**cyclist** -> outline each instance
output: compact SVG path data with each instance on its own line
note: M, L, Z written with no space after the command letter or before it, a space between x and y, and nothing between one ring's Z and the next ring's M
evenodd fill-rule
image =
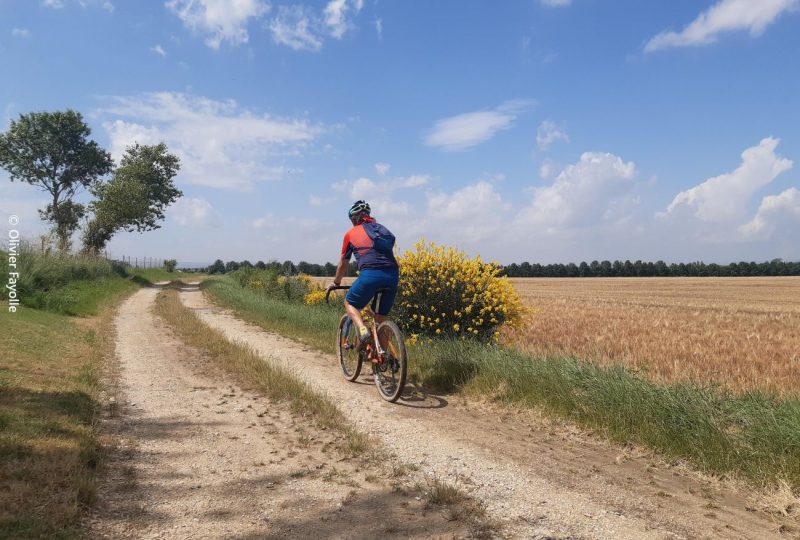
M391 232L372 218L369 204L362 200L357 200L349 210L348 216L353 226L344 236L341 256L332 286L339 286L348 268L351 255L355 256L359 271L359 276L348 291L345 300L345 307L348 315L357 328L360 348L370 341L370 333L361 316L361 311L373 297L372 309L375 315L375 321L378 325L386 319L393 305L397 291L399 276L398 264L393 253L395 238ZM387 290L376 296L376 292L382 289Z

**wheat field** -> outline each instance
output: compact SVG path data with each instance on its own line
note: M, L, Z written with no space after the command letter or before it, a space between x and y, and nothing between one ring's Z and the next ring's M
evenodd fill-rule
M622 364L658 381L694 380L702 383L717 384L733 390L761 389L783 393L800 391L800 277L769 277L759 278L516 278L511 281L532 312L520 328L506 332L504 339L509 344L536 355L570 355L607 365Z

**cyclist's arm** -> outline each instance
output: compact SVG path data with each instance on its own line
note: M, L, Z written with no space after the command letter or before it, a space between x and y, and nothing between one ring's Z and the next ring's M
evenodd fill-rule
M349 265L349 258L342 257L339 262L334 280L334 285L339 286L341 283L342 279L346 273L347 269Z
M350 232L345 235L343 241L340 260L337 269L333 282L335 286L339 286L347 270L352 252L349 238Z

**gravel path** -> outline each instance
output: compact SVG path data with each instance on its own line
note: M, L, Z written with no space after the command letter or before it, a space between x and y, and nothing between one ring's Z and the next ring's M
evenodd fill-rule
M584 435L534 419L531 414L493 412L455 397L428 396L408 399L393 405L381 401L370 379L363 376L358 385L342 380L333 354L325 355L236 318L231 313L215 307L198 291L183 291L180 298L210 326L220 330L230 339L249 345L267 360L283 365L319 389L329 394L358 429L377 437L403 461L420 465L422 472L462 484L487 505L490 514L503 522L507 536L523 538L611 538L615 539L684 538L781 538L776 525L764 515L746 511L747 500L708 481L704 482L683 471L654 467L651 462Z

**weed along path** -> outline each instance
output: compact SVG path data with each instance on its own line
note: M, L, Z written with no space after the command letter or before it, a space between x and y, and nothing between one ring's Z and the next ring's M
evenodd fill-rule
M160 289L148 288L138 291L121 305L116 321L116 364L104 407L103 430L106 438L113 440L97 497L98 503L87 520L90 538L443 538L462 537L469 532L463 521L454 521L440 511L430 511L422 497L398 487L397 480L366 464L342 458L335 446L337 433L316 428L282 402L275 402L254 391L244 390L232 382L204 352L188 346L175 337L167 323L151 311Z
M228 339L249 346L266 361L281 365L332 398L356 428L378 439L402 461L418 466L419 476L433 476L461 486L485 504L490 516L502 523L501 536L519 538L788 538L796 531L763 512L753 510L757 503L748 500L746 495L678 467L670 467L648 458L527 413L491 410L489 406L469 403L456 396L410 396L393 405L381 401L370 379L362 377L358 384L344 382L333 354L324 354L245 322L210 303L199 290L181 291L181 300L209 326L223 332Z

